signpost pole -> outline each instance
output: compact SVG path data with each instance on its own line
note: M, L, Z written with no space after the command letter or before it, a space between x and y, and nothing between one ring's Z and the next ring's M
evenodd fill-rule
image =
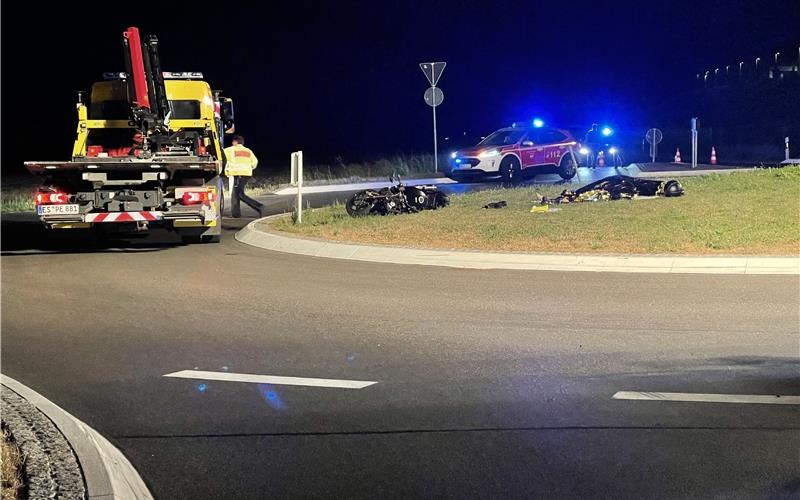
M438 141L437 134L436 111L436 106L432 106L433 120L433 126L434 148L434 160L435 172L438 172ZM432 88L436 89L435 88L435 84ZM435 89L434 93L435 95Z

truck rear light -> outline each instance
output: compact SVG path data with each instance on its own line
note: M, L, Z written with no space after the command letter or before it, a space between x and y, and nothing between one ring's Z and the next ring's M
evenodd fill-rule
M36 205L57 204L65 204L69 202L69 194L61 192L38 192L36 195Z
M216 197L214 192L208 191L189 191L184 193L181 198L181 204L186 205L190 205L206 203L210 203L215 201Z
M92 145L87 147L87 156L90 157L95 157L99 156L99 154L103 152L103 146L99 145Z

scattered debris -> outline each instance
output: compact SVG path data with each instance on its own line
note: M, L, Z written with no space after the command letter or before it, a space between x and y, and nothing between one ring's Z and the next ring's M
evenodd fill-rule
M482 208L487 209L496 209L503 208L507 207L507 202L504 200L496 202L491 202L483 206Z
M541 213L556 212L560 210L559 208L546 204L541 204L537 205L534 205L529 212L534 213Z

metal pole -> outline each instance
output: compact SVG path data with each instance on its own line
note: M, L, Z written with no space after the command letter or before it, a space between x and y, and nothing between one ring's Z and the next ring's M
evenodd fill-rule
M785 136L785 160L789 160L790 158L789 139L788 135L786 138Z
M435 172L438 172L438 142L437 135L436 112L436 105L432 106L433 112L433 125L434 147L434 156ZM436 104L435 91L436 85L432 86L433 90L433 104Z

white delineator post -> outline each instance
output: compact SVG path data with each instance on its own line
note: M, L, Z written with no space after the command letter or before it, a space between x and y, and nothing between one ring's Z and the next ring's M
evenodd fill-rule
M786 137L785 138L785 160L789 160L790 158L789 138L788 136Z
M697 117L691 119L691 131L692 153L692 168L697 168L698 146Z
M292 185L297 187L296 210L296 223L298 224L302 223L302 195L303 173L303 152L301 151L291 153L291 177L290 181Z

